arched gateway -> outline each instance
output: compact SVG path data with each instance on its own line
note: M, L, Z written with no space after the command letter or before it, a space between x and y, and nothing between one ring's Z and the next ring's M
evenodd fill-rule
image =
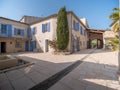
M92 40L97 40L97 45L95 46L99 49L103 48L103 44L104 46L103 41L103 35L104 31L102 30L88 29L88 48L92 48Z

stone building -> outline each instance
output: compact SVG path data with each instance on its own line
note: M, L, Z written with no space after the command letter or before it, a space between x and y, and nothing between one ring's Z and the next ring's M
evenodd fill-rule
M48 45L49 40L53 40L56 39L57 21L57 14L54 14L47 17L42 18L29 16L25 16L19 21L17 21L9 19L2 17L0 17L0 53L19 52L28 51L45 52L52 52L53 50L54 49L50 48L49 43ZM67 49L67 51L71 52L75 52L80 50L90 48L90 40L94 38L91 36L91 32L94 35L99 32L99 33L101 36L99 37L102 37L103 34L100 34L102 31L97 31L97 32L91 29L89 29L89 26L86 19L84 18L78 18L72 11L68 11L70 12L67 12L68 25L69 29L69 43ZM102 48L102 47L103 46L99 47ZM96 38L98 37L93 37ZM99 39L101 40L103 39ZM103 41L99 41L101 42Z

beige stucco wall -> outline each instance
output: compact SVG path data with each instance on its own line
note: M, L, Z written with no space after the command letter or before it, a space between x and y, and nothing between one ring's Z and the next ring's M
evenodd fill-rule
M51 40L53 40L55 38L54 34L55 30L55 27L54 29L55 25L54 26L55 23L55 19L50 19L43 21L39 23L32 25L31 24L31 28L36 27L36 34L32 36L32 41L36 40L37 41L37 45L36 49L40 50L44 52L45 52L45 41L46 39ZM42 29L42 24L49 23L50 21L50 32L44 32L43 34ZM52 51L52 47L51 49L49 45L49 49L50 53Z

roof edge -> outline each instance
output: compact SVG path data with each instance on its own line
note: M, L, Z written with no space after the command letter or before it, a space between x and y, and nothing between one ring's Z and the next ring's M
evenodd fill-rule
M11 19L3 17L0 17L2 19L8 20L19 23L27 25L29 25L29 24L18 21Z

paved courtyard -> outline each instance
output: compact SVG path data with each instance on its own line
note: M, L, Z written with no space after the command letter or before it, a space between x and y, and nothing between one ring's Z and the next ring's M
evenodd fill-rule
M4 73L0 74L0 90L27 90L31 88L36 85L38 85L42 82L48 78L64 69L75 62L79 60L80 60L83 62L79 65L69 73L66 75L61 78L63 79L61 79L49 88L48 90L120 90L120 86L118 82L117 69L118 67L117 62L117 52L109 52L101 50L95 50L91 49L89 50L83 50L79 52L75 53L71 55L65 55L67 56L61 55L53 55L49 53L23 53L11 54L12 56L16 56L22 59L30 62L34 62L36 64L26 67L22 68ZM93 53L88 56L89 53L91 52L94 51Z

